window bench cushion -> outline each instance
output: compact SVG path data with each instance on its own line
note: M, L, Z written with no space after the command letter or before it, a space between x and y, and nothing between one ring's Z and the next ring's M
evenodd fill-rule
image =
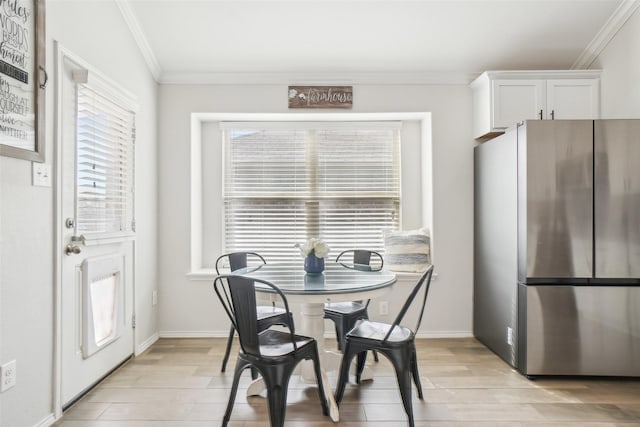
M402 231L386 231L384 235L385 253L384 251L385 268L392 271L409 272L424 272L431 263L430 248L430 235L427 229L421 228L421 229Z

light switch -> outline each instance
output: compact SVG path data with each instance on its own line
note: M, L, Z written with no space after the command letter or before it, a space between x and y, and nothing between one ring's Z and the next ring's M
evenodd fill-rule
M32 186L52 187L51 166L52 165L44 163L32 162Z

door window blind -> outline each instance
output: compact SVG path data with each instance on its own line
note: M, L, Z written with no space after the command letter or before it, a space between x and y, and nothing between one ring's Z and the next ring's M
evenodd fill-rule
M222 125L225 145L224 201L225 223L225 246L227 251L253 250L260 253L272 262L300 261L300 254L293 244L302 242L311 237L321 237L331 248L330 258L347 248L366 248L383 251L383 229L398 229L400 202L400 123L383 122L378 123L288 123L271 124L245 123L226 123Z
M87 84L77 84L76 193L76 233L81 235L124 233L133 231L133 182L135 128L135 113L131 111Z

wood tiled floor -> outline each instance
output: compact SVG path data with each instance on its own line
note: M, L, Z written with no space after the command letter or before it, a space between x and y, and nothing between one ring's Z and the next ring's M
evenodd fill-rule
M531 381L520 375L476 340L470 339L426 339L418 341L419 366L425 398L422 402L414 395L414 414L418 426L640 426L640 381L608 378L550 378ZM123 366L66 412L56 427L199 427L219 425L226 406L233 369L233 362L225 373L219 372L226 339L161 339L147 351ZM370 426L391 427L407 425L392 367L383 357L377 365L370 357L375 379L358 385L349 383L340 410L340 425L351 427ZM322 415L315 385L303 383L295 375L290 382L286 420L286 426L328 427L334 425L329 418ZM265 397L246 397L246 386L250 379L249 371L244 372L229 426L268 426L268 415ZM335 386L336 374L329 374L332 390ZM335 348L335 341L327 340L327 348Z

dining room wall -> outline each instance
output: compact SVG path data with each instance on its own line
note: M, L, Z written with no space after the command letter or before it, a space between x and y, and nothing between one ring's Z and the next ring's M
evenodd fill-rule
M425 336L470 336L472 331L473 199L473 140L471 134L471 92L466 84L452 85L387 85L354 85L353 113L430 112L432 116L433 208L434 263L437 273L421 334ZM159 336L227 336L228 322L213 292L210 280L192 280L187 277L190 267L190 114L196 113L287 113L287 85L167 85L160 86L159 103L159 170L163 171L159 178L159 262ZM420 163L411 170L403 170L403 194L419 196L422 190ZM390 311L395 309L406 294L395 291L390 297ZM221 169L221 158L203 164L203 168ZM406 216L421 218L414 211Z
M51 425L55 417L55 390L61 381L56 372L56 280L56 252L55 237L57 225L55 221L56 179L49 188L32 186L32 162L3 156L0 160L0 364L16 359L17 384L0 395L0 427L39 427ZM56 64L54 39L135 95L138 103L136 154L138 166L135 177L138 190L136 198L138 219L136 269L138 327L136 331L137 345L145 342L157 332L155 311L151 304L151 291L156 285L156 94L157 86L115 2L88 2L84 0L46 1L46 67L49 79L46 89L45 134L45 163L50 166L55 178L56 126Z

